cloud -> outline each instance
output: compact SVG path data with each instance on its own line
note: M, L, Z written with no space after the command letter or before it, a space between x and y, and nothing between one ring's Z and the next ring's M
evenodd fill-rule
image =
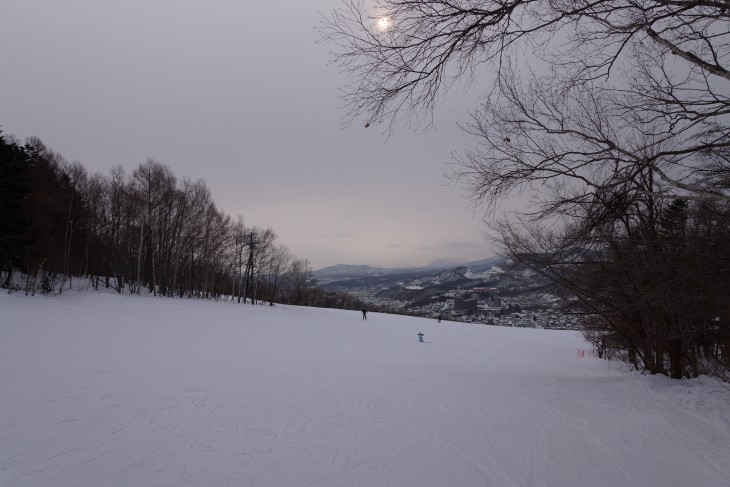
M316 238L324 240L335 239L347 239L352 238L356 235L346 232L333 232L329 233L322 233L317 235Z
M447 240L428 245L417 246L417 249L425 251L444 250L467 249L476 248L485 246L485 241L469 241Z
M392 241L388 243L388 247L391 248L399 249L404 248L408 248L409 244L407 240L403 239L402 239L398 241Z

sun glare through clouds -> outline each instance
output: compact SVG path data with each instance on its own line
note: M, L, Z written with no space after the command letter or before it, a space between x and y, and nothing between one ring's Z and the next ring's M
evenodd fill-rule
M391 25L391 21L387 16L386 18L385 16L380 18L377 22L378 29L382 32L386 31Z

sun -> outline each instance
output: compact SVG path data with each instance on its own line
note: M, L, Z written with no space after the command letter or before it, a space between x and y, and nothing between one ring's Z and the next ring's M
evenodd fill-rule
M391 25L391 21L388 17L383 17L379 18L377 22L378 29L382 32L388 30Z

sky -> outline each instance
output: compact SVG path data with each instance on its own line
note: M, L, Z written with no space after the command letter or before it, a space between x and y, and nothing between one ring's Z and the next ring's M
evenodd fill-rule
M468 113L483 93L454 89L436 109L433 128L425 132L400 124L389 138L381 126L364 127L364 120L348 126L339 93L346 80L331 63L333 46L317 44L320 17L340 5L340 0L249 2L229 0L0 0L0 44L3 48L0 82L0 129L21 139L37 135L48 147L93 172L107 173L120 164L128 173L149 157L168 166L178 178L205 179L218 207L234 218L241 214L248 226L271 227L296 256L309 259L314 269L337 264L363 264L381 267L421 266L440 258L475 260L493 256L492 244L484 238L484 225L461 191L444 178L452 153L475 143L456 124L468 120Z

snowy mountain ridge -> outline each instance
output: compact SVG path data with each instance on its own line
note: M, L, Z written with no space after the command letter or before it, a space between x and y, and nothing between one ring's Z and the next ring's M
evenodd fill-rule
M318 278L347 277L376 276L391 274L398 271L390 269L372 267L367 265L360 265L338 264L333 266L329 266L318 270L313 271L313 275Z
M367 299L375 306L381 306L391 311L402 309L416 310L428 316L430 305L445 294L453 290L469 290L475 288L487 288L492 295L501 296L509 296L513 300L524 298L533 306L549 307L554 305L553 286L548 280L518 263L498 256L487 259L444 270L432 269L406 269L388 274L371 275L345 274L327 276L315 273L318 285L327 291L340 292L348 292Z
M504 261L503 257L496 256L477 261L467 262L460 259L436 259L426 266L418 267L393 268L389 269L362 265L340 264L326 267L313 271L314 277L320 279L324 278L343 277L348 277L352 278L372 276L383 276L397 274L418 273L431 272L445 270L452 270L458 268L465 267L478 270L484 270L485 266L490 267Z

